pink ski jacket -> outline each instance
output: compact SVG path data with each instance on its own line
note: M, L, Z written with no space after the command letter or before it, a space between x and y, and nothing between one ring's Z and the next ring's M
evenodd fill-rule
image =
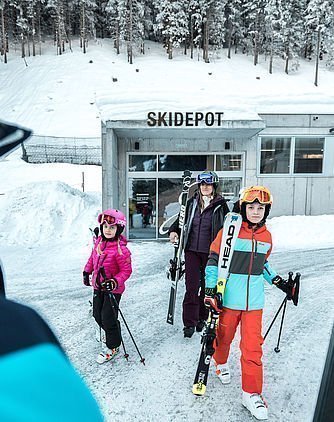
M96 240L93 250L84 268L87 273L92 274L92 285L94 289L99 290L100 288L97 278L101 267L104 267L107 279L113 278L117 281L118 285L117 289L113 290L113 293L122 294L125 289L125 282L130 276L132 272L131 257L131 253L127 247L127 240L122 236L116 241L104 241L100 235Z

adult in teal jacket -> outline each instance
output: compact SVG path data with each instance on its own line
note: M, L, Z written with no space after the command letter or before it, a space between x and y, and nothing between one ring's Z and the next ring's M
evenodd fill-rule
M66 356L59 342L47 324L35 311L28 307L6 299L4 274L0 261L0 422L71 422L75 421L86 422L96 422L103 421L103 417L97 403L89 390ZM30 135L30 131L0 121L0 157L8 154Z

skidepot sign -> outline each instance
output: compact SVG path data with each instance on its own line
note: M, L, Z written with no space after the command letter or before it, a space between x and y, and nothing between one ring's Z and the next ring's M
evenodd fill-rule
M205 112L207 113L199 112L160 112L162 111L156 112L150 111L147 115L147 125L151 127L192 127L205 126L210 127L215 126L219 127L222 126L222 123L224 112Z

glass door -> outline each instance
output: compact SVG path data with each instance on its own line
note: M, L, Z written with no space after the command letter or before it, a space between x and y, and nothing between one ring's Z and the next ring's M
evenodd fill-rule
M128 197L129 205L129 239L156 239L156 179L139 179L129 178L128 183L128 191L129 193Z
M182 172L187 167L192 173L192 182L196 181L196 176L205 169L216 171L220 179L219 191L229 204L230 210L237 199L244 176L244 152L236 153L206 154L195 154L191 155L179 154L129 154L128 171L128 209L129 223L128 235L130 239L152 239L167 238L167 230L175 220L180 209L179 198L182 188ZM190 198L198 186L194 184L189 193Z

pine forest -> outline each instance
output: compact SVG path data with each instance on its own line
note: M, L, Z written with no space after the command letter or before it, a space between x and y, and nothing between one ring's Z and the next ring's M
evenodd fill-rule
M179 49L191 59L209 63L211 58L225 55L231 60L235 54L246 54L257 65L260 54L267 60L269 73L273 73L273 62L281 64L282 70L287 73L298 71L301 60L314 61L316 68L322 60L328 70L334 70L334 0L328 0L181 0L30 0L0 0L0 42L1 62L7 63L12 50L19 50L23 58L43 54L43 44L47 39L54 42L55 54L61 55L72 48L72 42L79 42L83 53L87 52L90 41L100 38L111 38L116 54L125 54L130 65L140 55L145 55L145 42L149 40L160 44L168 59L172 60L175 49Z

